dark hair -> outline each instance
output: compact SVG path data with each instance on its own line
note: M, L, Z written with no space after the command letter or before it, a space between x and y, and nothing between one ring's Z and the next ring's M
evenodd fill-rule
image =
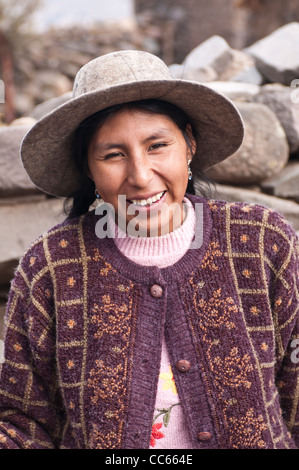
M68 219L79 216L87 212L92 203L96 200L94 182L88 177L88 160L87 156L90 143L97 132L107 119L107 118L121 110L126 109L138 110L158 114L168 115L182 132L188 146L192 145L186 132L187 124L191 125L192 132L195 138L197 137L196 132L192 125L188 116L179 108L169 102L158 100L141 100L112 106L96 113L87 118L80 124L75 132L72 144L72 156L78 171L81 175L81 187L67 198L65 202L64 209ZM195 194L193 183L189 179L186 193ZM203 180L206 180L203 174Z

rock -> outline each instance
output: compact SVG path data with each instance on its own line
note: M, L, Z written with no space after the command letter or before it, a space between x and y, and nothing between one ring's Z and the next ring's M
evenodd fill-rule
M238 74L230 78L230 81L240 82L253 84L254 85L262 85L264 82L264 78L262 74L259 71L256 66L252 66Z
M37 120L41 119L42 117L52 111L52 110L68 101L72 96L72 92L68 92L62 95L45 101L45 102L41 103L34 108L30 114L31 117Z
M33 108L35 104L35 101L32 95L26 91L25 92L20 90L19 90L15 98L15 105L18 115L23 116L24 116L28 115Z
M188 69L182 64L173 64L169 66L170 73L173 78L202 82L209 82L217 79L217 74L213 68L209 67L202 68L198 69Z
M284 216L292 225L296 231L299 231L299 204L293 201L286 200L276 197L240 187L236 187L228 185L216 184L214 195L213 194L214 199L222 200L230 202L243 202L262 205L278 212ZM198 183L195 182L195 191Z
M189 58L187 63L188 55L183 64L173 64L168 67L173 78L192 80L200 82L218 82L225 83L228 81L245 81L240 74L243 73L245 78L248 71L249 84L250 83L250 79L258 85L262 83L264 79L254 66L254 60L250 55L243 52L232 49L227 45L229 52L221 68L215 67L213 62L211 59L211 64L204 65L203 59L197 58L197 48L193 50L190 54L191 59ZM253 77L253 72L249 73L253 68L259 77L258 79L257 76ZM192 57L192 52L194 53L194 57ZM237 78L240 75L240 79Z
M249 103L235 102L244 120L245 133L244 140L239 150L224 161L215 165L206 171L207 175L214 180L219 182L231 184L257 184L268 178L277 175L285 166L289 158L289 150L286 137L283 129L278 119L272 111L265 105L258 103Z
M173 78L182 78L184 71L184 66L180 64L172 64L168 66L169 70L170 73Z
M23 197L22 200L9 200L1 201L0 208L0 219L5 222L0 224L0 237L1 241L0 248L0 285L7 285L13 277L13 271L21 257L29 246L39 235L58 223L62 221L61 215L62 211L62 200L55 198L51 199L44 196L37 196L35 197Z
M14 125L12 126L0 127L0 165L1 169L0 178L0 197L8 197L21 194L31 193L39 191L31 181L23 167L20 157L20 146L23 138L31 126L24 126Z
M270 85L265 85L260 88L260 93L254 97L254 101L265 104L275 113L283 127L287 137L291 153L296 153L299 149L299 106L292 98L294 90L292 88L278 84L268 84Z
M280 197L293 199L299 202L299 162L290 162L278 175L261 183L261 188L267 193Z
M45 101L55 97L60 96L71 91L72 89L72 81L67 77L61 73L53 70L42 70L34 72L34 78L31 82L27 82L22 89L22 93L31 97L35 103L41 103Z
M245 101L252 101L256 95L258 95L260 91L260 87L256 85L248 83L244 83L232 81L213 81L206 83L206 85L218 92L223 94L232 100Z
M23 116L25 117L21 117L14 120L8 125L11 126L25 126L29 128L32 126L36 123L36 119L32 118L34 117L27 116Z
M232 58L232 51L229 45L222 37L215 35L205 41L195 48L188 54L183 62L183 65L187 74L192 74L194 75L198 73L203 69L204 70L211 68L215 71L217 75L224 71Z
M258 41L244 50L255 58L257 67L262 74L271 82L278 82L286 85L290 85L291 81L299 77L299 43L298 39L299 35L299 23L293 22L279 28L268 36Z
M231 57L227 62L226 66L223 71L218 74L218 81L228 81L232 79L232 77L244 72L249 69L255 65L255 60L248 54L242 51L231 49L230 51Z
M243 51L232 49L222 37L218 36L213 36L201 44L200 44L190 52L181 65L176 64L170 66L172 75L176 78L182 78L201 82L218 81L228 81L242 73L244 73L255 66L255 61L252 56Z

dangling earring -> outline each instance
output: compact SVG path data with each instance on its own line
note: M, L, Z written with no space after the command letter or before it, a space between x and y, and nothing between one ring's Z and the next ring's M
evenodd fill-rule
M191 181L193 177L192 171L190 167L191 161L191 159L189 159L187 163L188 165L188 180Z
M95 195L98 200L100 197L98 193L97 188L95 188Z

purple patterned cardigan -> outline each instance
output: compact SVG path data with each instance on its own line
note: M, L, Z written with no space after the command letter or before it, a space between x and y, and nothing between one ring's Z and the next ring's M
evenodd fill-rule
M123 256L110 238L99 239L95 234L95 225L98 219L93 212L55 227L34 242L21 261L11 287L6 318L5 359L0 380L0 448L69 448L134 449L149 448L160 362L162 338L165 335L176 386L187 422L190 439L194 448L224 449L297 448L299 441L299 363L298 340L299 335L298 244L294 231L277 212L255 205L204 200L196 196L189 196L192 202L203 204L203 242L201 248L189 250L175 265L162 269L137 265Z

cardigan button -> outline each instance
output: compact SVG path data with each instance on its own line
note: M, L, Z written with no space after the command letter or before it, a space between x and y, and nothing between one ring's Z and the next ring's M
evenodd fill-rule
M163 293L163 290L161 286L156 284L155 284L151 286L150 291L151 295L155 298L159 298L162 297Z
M183 372L187 372L191 369L191 365L189 361L183 359L181 360L180 360L176 363L176 367L178 371Z
M197 435L197 439L200 441L209 441L212 437L211 433L209 432L199 432Z

